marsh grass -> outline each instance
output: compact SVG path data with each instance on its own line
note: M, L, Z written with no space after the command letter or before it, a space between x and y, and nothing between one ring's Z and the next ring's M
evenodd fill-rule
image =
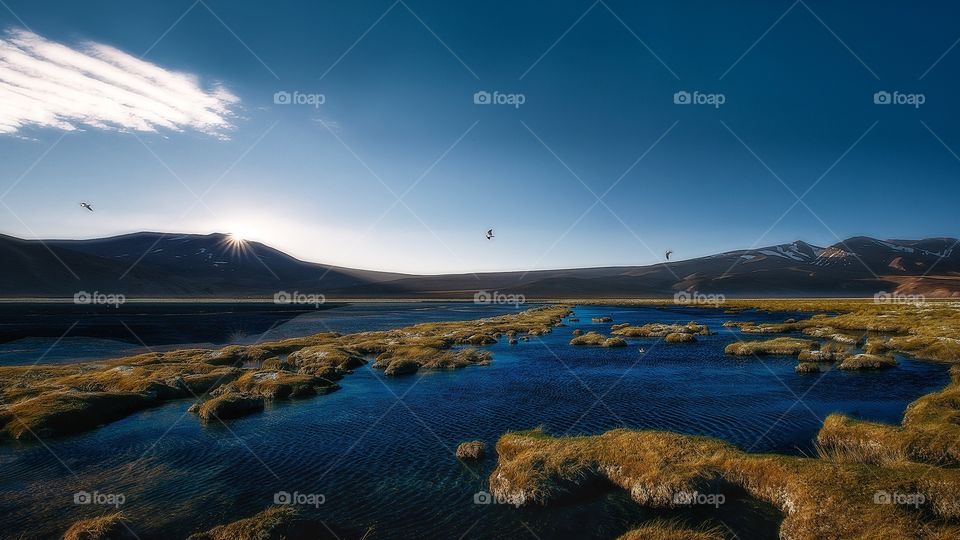
M393 376L425 369L447 369L486 364L491 361L491 353L463 345L487 345L504 335L528 337L548 333L570 313L569 306L549 306L479 320L424 323L392 330L341 335L332 332L247 346L233 345L216 350L188 349L159 353L147 353L113 360L52 365L0 367L0 433L15 440L27 437L31 431L42 437L82 432L124 417L136 411L175 399L208 398L195 408L202 419L233 417L263 408L263 400L304 397L337 388L334 382L366 363L366 357L376 357L373 367Z
M130 531L128 522L121 511L97 517L76 521L65 533L62 540L130 540L138 537Z
M960 530L950 523L960 517L960 471L907 462L884 465L872 465L815 458L746 453L718 439L653 431L616 430L595 436L553 438L540 431L507 433L497 443L499 462L489 479L492 493L525 504L546 504L561 498L574 497L599 476L627 491L636 503L655 508L673 508L676 493L703 490L719 481L742 488L748 495L778 507L785 515L780 531L782 539L856 538L955 537ZM926 506L923 513L903 505L876 504L876 492L923 492Z
M477 460L484 457L486 450L486 444L482 441L467 441L459 444L456 450L456 457L461 460Z
M270 507L251 517L215 527L206 532L193 534L186 540L326 540L352 538L356 537L335 529L331 525L303 517L295 506L285 505Z
M627 337L664 337L670 334L707 335L710 333L707 327L692 321L684 325L659 323L649 323L638 327L627 324L613 325L612 334Z
M691 528L676 521L658 519L643 524L619 536L617 540L726 540L722 527L707 527Z
M612 347L627 347L626 340L616 336L610 337L591 331L580 335L576 335L570 340L569 344L573 346L597 346L609 348Z
M798 355L805 351L810 351L815 342L804 339L788 337L781 337L768 340L746 341L740 341L729 344L725 347L725 353L741 356L762 355Z

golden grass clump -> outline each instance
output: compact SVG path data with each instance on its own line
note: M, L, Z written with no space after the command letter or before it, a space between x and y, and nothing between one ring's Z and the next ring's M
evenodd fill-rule
M609 348L626 347L627 345L626 341L619 337L609 337L592 331L584 334L576 335L572 338L569 344L573 346L597 346Z
M601 343L601 347L610 348L618 348L627 346L627 342L621 337L614 336L606 339Z
M63 540L131 540L137 538L136 534L131 531L129 523L121 512L117 512L97 517L77 521L64 533Z
M801 351L798 356L798 360L802 362L835 362L844 360L851 355L849 348L845 345L838 342L831 341L820 345L818 349L810 349ZM813 347L818 346L814 343Z
M463 460L476 460L481 459L484 457L486 449L486 444L482 441L470 441L459 444L456 450L456 458Z
M653 520L629 531L618 537L617 540L722 540L726 538L719 527L711 528L690 528L677 523L665 520Z
M597 346L601 345L608 337L593 331L590 331L573 337L569 343L571 346L585 346L583 345Z
M691 333L680 333L674 332L666 335L664 339L666 343L685 343L696 342L697 340L695 335Z
M891 368L896 366L897 362L893 357L862 353L855 355L845 359L840 363L839 368L845 370L870 370Z
M191 535L187 540L329 540L342 538L342 531L338 532L334 530L327 524L305 518L300 515L296 507L288 505L270 507L251 517L215 527L208 531Z
M785 516L779 532L783 539L855 538L954 538L960 529L947 523L960 517L960 469L939 469L927 464L868 465L815 458L746 453L727 443L711 438L652 431L615 430L596 436L553 438L540 431L507 433L497 442L498 463L488 480L493 495L522 505L547 504L562 497L568 499L608 482L627 491L636 503L655 508L676 507L676 493L722 489L726 486L742 489L750 496L776 506ZM877 504L883 493L915 493L923 496L922 512L903 504Z
M797 355L802 352L810 350L814 343L813 341L804 339L788 337L780 337L768 340L752 341L740 341L729 344L725 347L725 353L741 356L758 355Z
M246 373L228 385L241 393L256 395L269 399L279 399L300 398L312 396L338 388L336 384L326 379L311 375L272 370L259 370Z
M287 357L286 363L291 364L299 373L312 375L330 380L338 380L356 368L366 363L363 357L355 351L346 348L329 345L318 345L304 348L290 353Z
M833 414L827 417L817 437L817 442L822 452L835 460L869 463L893 463L907 461L952 466L960 465L960 425L957 421L960 415L960 367L955 365L951 370L951 383L943 390L923 396L907 406L901 426L857 420L841 414Z
M639 327L630 325L619 325L613 330L613 334L625 337L663 337L673 333L681 333L695 335L707 335L710 333L707 327L692 321L684 325L657 323L649 323Z
M237 418L264 410L265 401L263 397L231 390L223 392L200 403L191 406L189 410L197 414L201 420L208 422L215 419L222 420Z
M134 393L54 391L19 401L0 410L0 424L4 433L11 438L18 440L29 439L77 433L91 429L101 424L118 420L134 412L152 406L153 400L141 394Z
M801 374L818 373L821 371L819 365L814 362L799 362L795 368L795 372Z

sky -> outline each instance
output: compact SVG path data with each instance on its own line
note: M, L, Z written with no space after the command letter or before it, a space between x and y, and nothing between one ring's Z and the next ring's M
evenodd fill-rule
M680 259L799 240L824 246L858 234L886 238L955 236L960 164L958 9L952 2L852 1L639 2L586 0L453 2L436 0L261 2L230 0L170 0L159 2L1 0L0 5L0 233L27 238L92 238L145 230L200 233L225 232L270 244L304 260L368 269L428 273L653 264L669 249Z

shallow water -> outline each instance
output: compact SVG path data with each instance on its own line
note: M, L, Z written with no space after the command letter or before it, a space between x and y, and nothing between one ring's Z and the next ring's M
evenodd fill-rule
M621 490L601 490L585 503L561 503L545 508L516 508L506 505L473 503L496 463L495 455L468 467L452 455L459 441L481 439L492 447L503 431L543 426L551 434L595 434L621 426L717 436L753 452L811 452L812 439L826 415L837 410L872 420L898 423L908 402L947 383L945 366L901 358L898 368L884 372L847 373L836 370L820 375L796 375L794 358L739 359L723 355L723 346L736 338L730 329L721 328L723 320L781 320L793 314L765 315L751 312L731 317L715 310L577 307L574 315L582 321L519 345L494 344L492 365L390 378L365 366L341 381L342 391L308 400L275 404L262 413L223 424L202 425L186 411L190 401L176 402L134 415L81 436L0 447L0 531L11 538L23 533L45 537L61 533L74 520L103 513L105 508L73 504L73 494L80 490L125 494L124 512L137 524L142 538L177 538L255 513L272 504L277 491L324 494L325 503L312 513L339 526L359 530L375 527L375 538L484 538L521 537L581 537L612 538L651 517L682 517L694 523L723 523L742 538L775 538L778 516L769 506L734 496L718 509L706 507L684 512L655 512L635 506ZM275 327L288 335L331 329L346 331L397 326L425 320L462 319L495 314L492 309L470 305L351 306L303 315ZM609 324L590 324L591 315L611 314L616 322L666 322L698 320L720 333L693 344L658 344L655 339L634 340L624 349L575 348L567 345L573 327L609 331Z

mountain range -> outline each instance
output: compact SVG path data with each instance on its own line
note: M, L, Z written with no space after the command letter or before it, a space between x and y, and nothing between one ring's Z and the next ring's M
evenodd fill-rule
M26 240L0 234L0 297L70 297L79 291L94 291L138 297L204 298L269 297L280 291L321 294L331 298L470 298L479 291L498 291L503 294L522 294L530 298L664 297L682 291L732 296L871 296L879 292L933 296L960 296L960 251L957 239L889 240L855 237L822 248L803 241L649 265L470 274L416 275L352 269L302 261L259 242L237 242L228 235L217 233L207 235L142 232L106 238L86 240Z

